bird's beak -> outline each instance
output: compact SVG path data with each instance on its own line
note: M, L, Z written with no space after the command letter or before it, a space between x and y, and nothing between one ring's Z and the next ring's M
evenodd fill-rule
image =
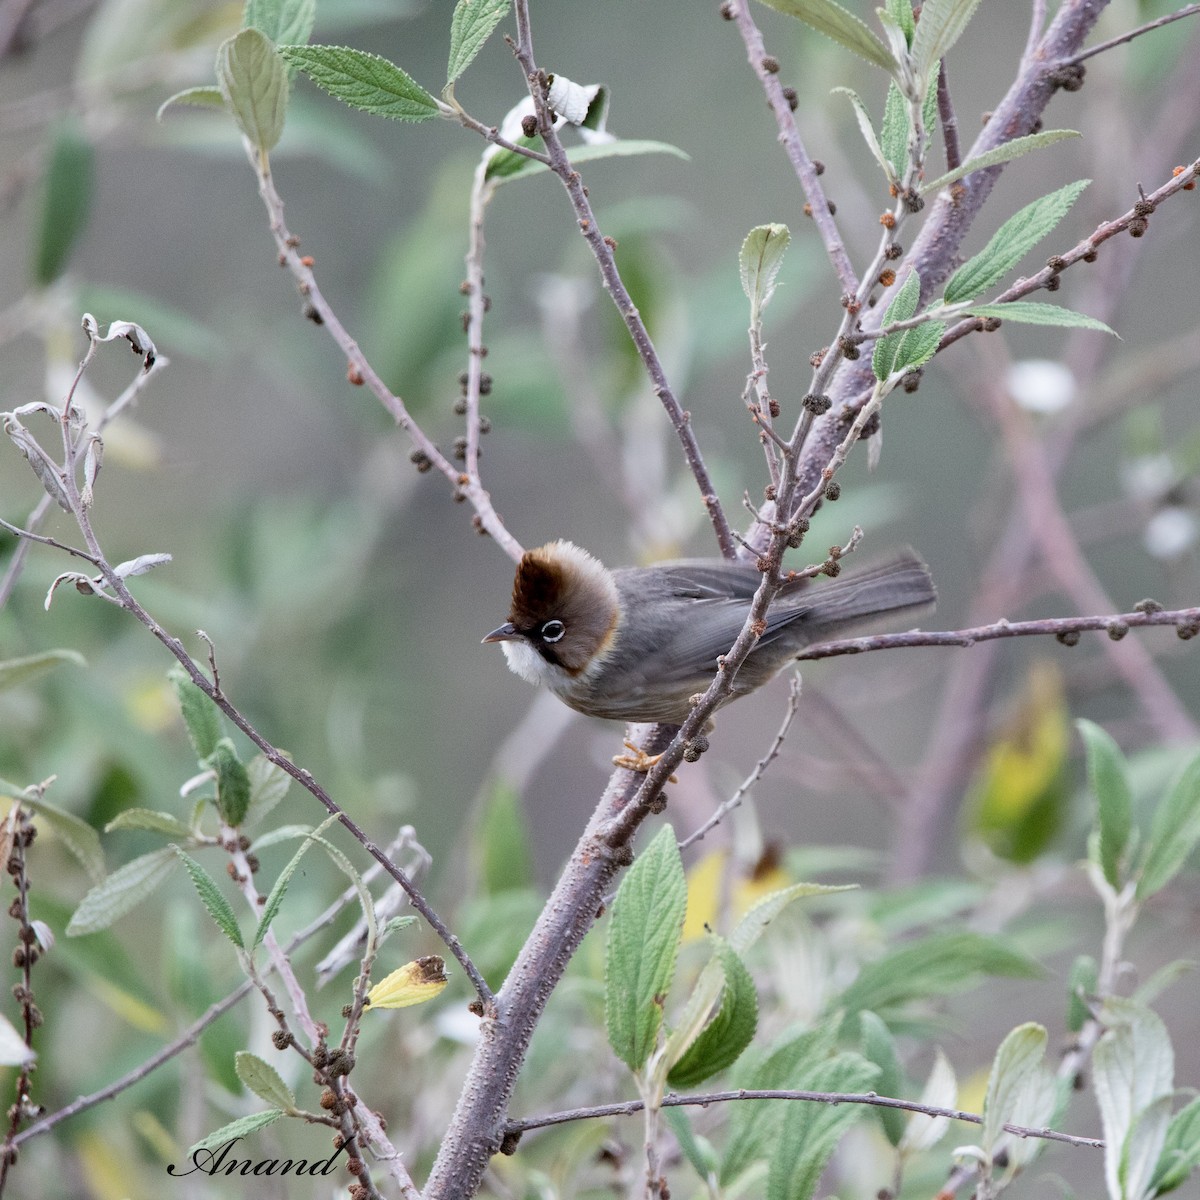
M507 622L485 636L482 640L482 644L515 640L519 640L521 636L515 627L511 622Z

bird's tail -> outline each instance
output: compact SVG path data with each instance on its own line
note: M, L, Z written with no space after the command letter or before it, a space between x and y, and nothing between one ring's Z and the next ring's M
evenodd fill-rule
M858 571L850 571L832 581L814 583L804 597L812 606L804 623L808 643L828 639L872 618L885 614L932 607L938 595L927 565L912 549L906 550Z

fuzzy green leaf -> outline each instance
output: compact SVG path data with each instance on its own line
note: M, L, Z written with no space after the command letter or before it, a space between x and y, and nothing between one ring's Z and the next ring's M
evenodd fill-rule
M890 183L896 183L906 171L908 159L910 124L908 104L894 81L889 84L879 139L882 154L886 164L885 168Z
M927 75L952 47L961 35L981 0L925 0L912 40L913 73L919 78Z
M884 10L904 33L907 43L911 46L915 28L915 22L911 0L886 0Z
M885 1023L874 1012L864 1011L859 1016L861 1039L861 1054L880 1070L875 1083L875 1089L885 1096L902 1096L905 1091L905 1081L894 1038ZM875 1110L886 1136L893 1147L898 1146L907 1128L907 1115L899 1110L881 1107Z
M953 273L946 286L945 299L948 304L974 299L1008 273L1030 250L1059 224L1090 180L1082 180L1067 185L1025 206L1004 223L980 253L974 256Z
M302 858L316 839L306 837L275 882L265 902L251 946L252 951L258 947L278 913L292 877ZM337 818L331 815L314 833L319 836Z
M177 846L170 847L183 863L205 907L223 933L239 948L244 948L244 942L233 909L213 879L201 864Z
M216 69L218 84L226 105L242 133L264 155L277 144L283 131L289 95L288 74L272 41L258 29L247 28L225 41L218 50Z
M1180 1186L1200 1164L1200 1097L1196 1097L1175 1115L1170 1122L1152 1182L1154 1195L1165 1194Z
M757 227L747 235L742 244L739 256L739 270L743 289L751 304L751 323L758 326L763 311L773 295L776 279L791 236L786 224L770 224Z
M994 1154L1008 1135L1004 1128L1005 1123L1017 1121L1016 1109L1037 1071L1042 1070L1047 1042L1047 1031L1040 1025L1030 1022L1019 1026L1011 1031L998 1048L989 1075L983 1110L982 1145L989 1154Z
M198 761L203 761L213 754L221 737L221 723L219 711L207 695L196 686L180 665L168 671L168 678L175 690L187 731Z
M920 190L923 195L931 194L952 183L974 172L1017 159L1035 150L1062 140L1082 136L1079 132L1071 130L1050 130L1013 139L962 163L954 169L920 186Z
M1143 900L1153 895L1169 883L1183 866L1200 840L1200 755L1186 765L1154 812L1145 848L1144 859L1137 887L1138 898Z
M120 830L146 830L177 838L189 838L193 831L186 824L170 813L142 808L133 808L122 811L105 826L105 833Z
M616 894L606 948L606 1023L609 1041L616 1055L633 1070L640 1070L654 1049L663 1018L663 1005L673 978L686 908L686 882L675 834L666 824L635 860Z
M256 826L282 801L291 783L291 775L262 755L258 753L249 763L246 768L250 791L248 809L242 823L243 830Z
M278 50L285 62L304 71L318 87L350 106L375 115L412 122L423 121L439 116L441 109L436 99L418 84L402 69L381 56L350 48L324 45L285 45Z
M1123 861L1133 829L1133 800L1125 760L1116 743L1106 731L1089 720L1079 719L1076 724L1085 744L1089 785L1097 804L1099 864L1107 881L1115 889L1121 889Z
M60 276L89 219L94 182L94 156L91 143L73 122L64 122L53 137L44 178L37 236L34 240L33 278L38 285L46 286Z
M879 139L876 135L870 115L864 103L857 93L847 87L837 87L832 90L833 94L845 94L851 102L860 131L872 156L880 166L890 185L896 181L896 171L891 164Z
M510 0L458 0L453 13L451 28L451 40L447 78L447 84L454 83L473 60L499 23L507 14L510 8Z
M1100 320L1057 305L1025 301L1014 301L1005 303L973 305L968 311L972 315L982 317L994 317L1023 324L1073 328L1091 329L1117 336L1113 329Z
M243 26L258 29L277 45L293 43L306 43L312 32L315 21L316 0L247 0L244 11Z
M715 956L725 977L719 1010L679 1058L667 1076L667 1083L674 1088L691 1088L735 1062L753 1039L757 1026L757 995L753 980L738 955L726 943L721 942Z
M86 666L86 660L78 652L68 649L56 649L0 662L0 691L4 691L25 683L64 663L70 663L82 667Z
M190 1147L188 1151L188 1157L191 1161L196 1154L217 1149L232 1141L236 1141L271 1124L287 1114L279 1109L271 1109L238 1119L214 1131ZM191 1167L177 1172L172 1171L173 1163L168 1168L168 1174L186 1174L194 1168L194 1162Z
M103 852L98 834L92 826L81 818L42 799L24 793L21 799L22 804L36 812L82 866L92 880L98 883L105 878L105 866Z
M86 935L108 927L146 898L159 886L175 865L175 852L170 848L163 848L132 860L111 874L87 893L71 918L65 934L70 937Z
M862 58L890 73L897 69L897 63L887 46L864 22L844 8L830 0L763 0L768 6L800 20Z
M1074 960L1068 982L1067 1028L1074 1033L1080 1032L1090 1015L1090 1000L1096 991L1098 979L1098 966L1095 959L1088 955L1080 955Z
M225 100L219 88L214 85L187 88L175 93L162 103L156 111L156 120L162 121L168 109L174 106L186 106L209 109L224 110Z
M248 810L251 786L248 773L238 756L232 740L227 737L221 737L212 752L204 763L215 771L217 780L217 807L222 820L235 829L242 824Z
M235 1058L235 1069L239 1078L249 1090L272 1106L290 1112L296 1108L295 1096L276 1070L264 1060L247 1051L239 1051Z

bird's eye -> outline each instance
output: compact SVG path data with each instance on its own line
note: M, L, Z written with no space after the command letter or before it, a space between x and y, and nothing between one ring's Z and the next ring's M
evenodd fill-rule
M565 635L565 625L560 621L556 619L546 622L541 629L541 637L544 642L549 643L556 643Z

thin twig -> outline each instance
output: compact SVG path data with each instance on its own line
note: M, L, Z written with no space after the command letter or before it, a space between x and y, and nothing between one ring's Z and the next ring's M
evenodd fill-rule
M1146 23L1118 36L1089 48L1066 60L1063 65L1070 64L1077 64L1106 51L1129 42L1142 35L1184 18L1200 13L1200 3L1192 3L1177 11Z
M943 58L939 65L937 85L937 98L939 117L943 135L943 142L947 171L954 171L961 165L962 161L958 135L958 121L949 89L945 59Z
M869 1093L839 1093L778 1089L739 1089L692 1096L666 1095L662 1101L662 1107L705 1106L717 1103L756 1100L784 1100L838 1105L853 1104L894 1109L982 1125L983 1119L979 1114ZM510 1136L541 1128L582 1120L635 1114L643 1108L643 1100L632 1101L572 1109L537 1117L511 1121L506 1124L506 1131ZM1102 1139L1069 1134L1047 1128L1036 1128L1006 1123L1004 1129L1022 1138L1038 1138L1086 1148L1103 1149L1105 1144Z

